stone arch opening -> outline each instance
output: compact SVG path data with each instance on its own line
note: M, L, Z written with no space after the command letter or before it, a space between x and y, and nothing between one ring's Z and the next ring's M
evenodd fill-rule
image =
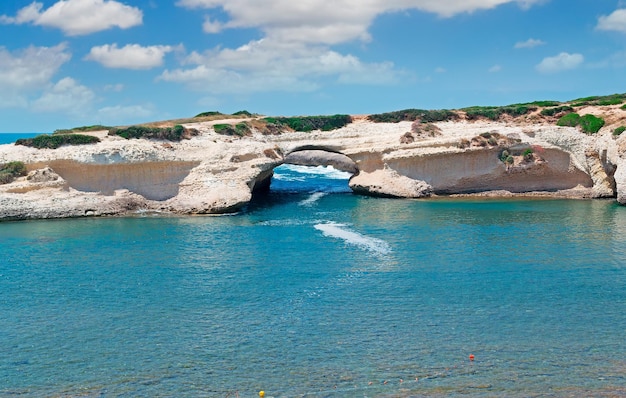
M256 181L254 192L255 196L271 193L300 193L323 192L351 192L348 183L349 179L359 172L357 163L348 156L332 148L316 146L300 146L286 153L281 162L262 176L263 181Z

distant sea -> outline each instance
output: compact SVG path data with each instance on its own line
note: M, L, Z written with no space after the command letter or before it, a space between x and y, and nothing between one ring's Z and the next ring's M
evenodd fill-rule
M0 223L0 397L257 397L261 389L267 397L626 397L626 209L611 201L553 200L392 200L351 195L345 174L331 168L282 166L276 170L270 195L257 199L239 214L215 217L177 217L138 212L134 217L58 220Z
M39 133L0 133L0 146L1 144L5 144L14 143L17 139L24 138L31 138L41 134Z

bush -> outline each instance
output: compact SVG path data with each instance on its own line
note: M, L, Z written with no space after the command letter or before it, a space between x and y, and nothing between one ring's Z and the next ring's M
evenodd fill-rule
M616 105L624 103L626 100L626 94L611 94L613 95L601 96L595 96L580 98L572 101L572 106L597 106Z
M296 131L308 132L314 130L328 131L340 128L352 122L351 116L347 115L333 115L331 116L317 116L295 117L270 117L263 119L266 123L286 126Z
M562 117L557 121L557 125L560 126L570 127L574 127L578 126L580 120L580 116L576 113L571 113Z
M368 120L378 123L396 123L404 121L414 121L419 120L425 123L430 123L444 121L457 120L459 117L456 112L449 110L433 110L411 109L406 109L406 110L377 114L375 114L368 116Z
M39 149L45 148L56 149L64 145L83 145L101 142L99 138L94 136L77 134L58 134L56 135L40 135L33 138L25 139L18 139L15 143L15 145L21 145L29 147L33 147Z
M235 126L228 124L217 124L213 126L214 130L217 134L225 135L242 137L244 136L248 136L252 134L250 127L247 123L239 123Z
M583 131L588 134L595 134L604 126L605 122L602 118L599 118L593 115L587 114L580 118L580 125Z
M613 135L618 136L622 134L626 129L626 126L621 126L613 130Z
M621 105L620 109L625 110L626 110L626 104L622 106Z
M26 165L22 162L11 162L0 165L0 184L6 184L12 182L17 177L26 175Z
M54 131L53 134L57 135L59 134L63 135L64 134L71 134L77 132L88 132L97 131L110 130L114 127L99 125L92 125L90 126L86 126L76 127L69 129L59 129Z
M209 112L204 112L196 115L195 118L212 116L224 115L220 112L216 111L207 111Z
M236 112L231 115L240 116L252 117L254 115L246 110L242 110L237 112Z
M127 139L136 138L169 140L178 142L190 135L194 135L196 131L187 130L181 125L175 125L177 126L161 128L140 126L132 126L125 128L115 129L109 130L109 135L116 135Z
M567 112L574 112L574 108L570 106L564 105L566 106L561 106L557 107L549 108L542 109L541 114L541 115L546 116L553 116L560 113Z
M605 122L602 118L599 118L593 115L587 114L582 117L576 113L571 113L564 116L556 122L558 126L564 126L573 127L580 126L583 132L590 134L595 134L604 126Z

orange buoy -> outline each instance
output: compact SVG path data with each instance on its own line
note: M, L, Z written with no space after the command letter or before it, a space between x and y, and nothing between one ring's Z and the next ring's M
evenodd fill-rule
M470 353L469 358L470 361L474 361L475 357L472 353L471 355Z

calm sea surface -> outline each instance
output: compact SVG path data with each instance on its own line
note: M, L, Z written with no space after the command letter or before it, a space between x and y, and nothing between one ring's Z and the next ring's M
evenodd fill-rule
M626 210L610 201L446 200L413 201L369 198L349 195L344 174L326 168L303 169L291 166L277 171L271 194L237 215L216 217L166 217L149 214L120 218L0 223L0 397L256 397L261 389L270 397L530 397L626 396Z
M38 135L40 135L36 133L0 133L0 146L1 144L5 144L14 143L17 139L24 138L32 138Z

